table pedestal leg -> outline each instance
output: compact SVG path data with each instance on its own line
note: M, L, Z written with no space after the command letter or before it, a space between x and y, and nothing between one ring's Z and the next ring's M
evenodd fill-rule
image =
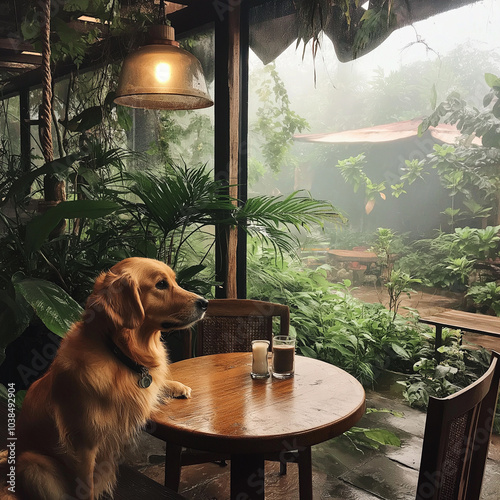
M264 500L264 459L262 455L238 455L231 455L231 500Z
M298 457L299 477L299 492L300 500L312 500L313 497L312 476L311 447L309 446L304 449L300 449Z
M178 445L169 443L167 442L166 446L165 469L165 486L177 492L179 488L180 481L181 467L181 457L182 447Z

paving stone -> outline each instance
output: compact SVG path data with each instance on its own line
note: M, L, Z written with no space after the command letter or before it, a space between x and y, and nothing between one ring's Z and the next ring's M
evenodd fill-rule
M210 463L187 466L182 468L179 492L189 500L227 500L230 495L230 461L228 467L223 467ZM299 500L299 489L298 468L297 464L290 463L287 467L287 475L279 475L279 464L275 462L266 462L265 491L266 500ZM314 498L320 498L327 489L326 483L328 479L327 474L313 468L313 492ZM164 465L153 465L141 469L142 473L162 484L164 479ZM351 497L356 499L364 500L364 497Z
M320 497L322 499L351 500L376 500L380 498L343 481L342 481L337 478L330 478L325 484Z
M363 422L370 425L374 424L381 427L385 426L389 429L394 431L398 429L408 434L423 438L426 417L426 413L411 407L403 401L388 398L371 391L367 395L367 407L371 407L379 409L387 409L402 413L403 417L394 416L388 413L372 413L364 416L358 425L363 427Z
M412 436L408 439L403 440L400 448L387 446L385 450L385 456L392 460L412 469L418 470L420 465L421 455L423 441L424 440L418 437Z
M386 500L407 500L415 498L416 486L418 478L418 472L397 463L382 455L373 458L355 469L340 476L341 479L358 488Z
M316 468L333 476L338 476L354 468L367 461L380 452L370 449L362 449L355 446L346 436L341 436L336 438L312 447L312 458L313 468Z
M481 500L498 500L499 496L500 484L500 464L492 460L487 460L483 482L481 494Z

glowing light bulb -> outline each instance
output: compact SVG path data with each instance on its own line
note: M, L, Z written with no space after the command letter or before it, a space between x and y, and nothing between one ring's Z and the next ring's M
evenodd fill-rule
M165 83L170 79L171 75L171 68L169 64L163 62L158 64L157 63L155 70L155 76L158 82L163 83Z

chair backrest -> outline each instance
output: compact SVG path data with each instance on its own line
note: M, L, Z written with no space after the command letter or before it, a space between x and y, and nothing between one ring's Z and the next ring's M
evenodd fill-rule
M491 365L484 375L471 385L448 397L441 399L430 397L428 408L417 491L417 500L463 500L479 500L481 487L487 456L498 396L500 373L500 355L493 351Z
M214 299L209 301L208 307L204 319L197 323L196 356L229 352L246 352L251 351L251 341L258 339L268 339L272 345L273 327L273 317L280 317L280 335L288 335L290 318L288 306L263 301L242 299Z

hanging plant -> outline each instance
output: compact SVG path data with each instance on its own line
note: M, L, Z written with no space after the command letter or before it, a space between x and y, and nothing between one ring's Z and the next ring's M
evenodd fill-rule
M312 53L314 59L320 46L320 39L322 31L332 40L339 60L343 62L352 60L368 52L381 43L392 31L398 27L397 18L393 10L394 0L372 0L368 2L357 0L294 0L299 22L298 26L297 43L304 42L304 51L307 43L311 42Z

